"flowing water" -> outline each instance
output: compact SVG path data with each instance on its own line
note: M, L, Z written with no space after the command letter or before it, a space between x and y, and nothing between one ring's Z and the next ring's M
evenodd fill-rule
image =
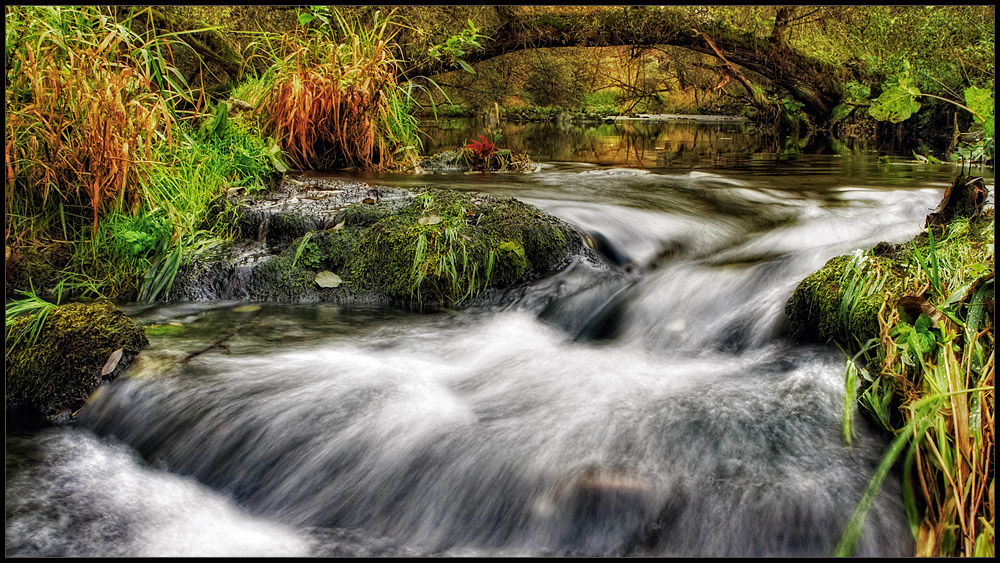
M785 338L783 306L797 282L835 255L912 237L957 171L952 166L915 164L900 156L880 165L874 152L834 145L762 140L740 123L670 123L505 126L502 145L530 152L543 166L532 174L349 175L388 185L432 185L514 196L571 222L604 243L606 253L630 272L627 277L598 279L578 264L514 292L496 308L427 314L315 304L182 303L152 308L123 305L141 323L163 325L130 373L99 390L70 426L6 435L6 556L501 556L516 555L823 556L830 554L889 441L860 416L851 446L841 439L845 355L833 348L793 344ZM896 475L889 475L868 519L856 555L901 556L914 552ZM426 151L453 148L482 131L480 124L467 122L432 131Z

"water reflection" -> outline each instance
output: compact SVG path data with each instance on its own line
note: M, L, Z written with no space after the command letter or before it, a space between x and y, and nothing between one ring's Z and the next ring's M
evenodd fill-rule
M562 122L528 123L501 123L501 146L517 152L526 152L538 162L584 162L602 165L632 166L642 168L671 167L700 168L717 162L722 164L738 155L753 155L761 149L761 137L749 123L696 123L689 121L652 122L628 120L601 124ZM431 154L461 146L487 128L482 118L469 119L451 119L423 125L426 135L425 154ZM771 148L777 149L776 141Z
M583 123L563 122L529 123L501 122L499 147L528 154L531 159L542 164L542 173L575 173L588 169L633 168L665 175L700 173L719 174L731 179L748 181L758 188L790 191L809 198L828 199L829 191L852 187L875 188L942 188L951 183L959 171L958 166L948 163L934 164L917 162L910 153L896 153L872 146L859 139L834 139L820 135L805 137L779 137L763 132L749 122L649 121L630 120L611 123ZM376 183L410 187L445 182L452 188L486 191L529 184L531 174L495 174L440 172L425 174L340 171L319 176L349 177ZM444 118L422 123L424 155L429 155L458 148L488 131L482 118ZM981 167L972 171L992 183L994 176L993 168ZM880 161L879 155L890 155L889 162Z

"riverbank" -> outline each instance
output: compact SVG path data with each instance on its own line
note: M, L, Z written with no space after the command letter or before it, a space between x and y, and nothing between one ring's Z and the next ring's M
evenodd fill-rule
M909 486L904 489L904 500L917 543L917 556L992 556L994 543L994 344L994 208L983 207L987 194L981 178L958 176L935 211L926 218L927 230L905 244L880 243L869 250L831 259L824 268L801 282L786 306L793 335L801 339L834 342L848 354L843 435L849 445L853 435L853 419L856 408L896 438L874 476L836 553L849 557L868 511L868 504L892 466L905 458L903 471Z

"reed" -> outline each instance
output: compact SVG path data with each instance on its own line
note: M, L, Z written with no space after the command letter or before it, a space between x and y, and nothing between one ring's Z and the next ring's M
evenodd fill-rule
M970 248L987 247L992 255L994 220L990 210L988 221L955 220L945 228L939 241L930 229L925 240L913 243L907 265L910 312L904 307L883 306L879 314L880 335L877 347L873 341L864 351L875 350L872 364L881 368L874 376L851 361L847 371L848 391L854 391L854 380L860 373L865 384L857 399L896 438L871 481L834 555L850 556L883 477L903 454L904 503L919 556L994 556L994 342L992 318L985 314L985 305L993 293L992 256L984 263L974 259ZM870 272L856 270L853 275L875 285ZM896 303L900 298L886 292L885 304Z
M6 123L7 211L10 216L17 201L42 210L60 206L89 208L94 233L102 213L137 209L141 198L141 184L151 164L153 146L163 140L170 142L175 116L167 93L176 82L163 54L164 44L158 39L144 40L130 30L129 21L117 22L99 7L34 6L6 8L9 106Z
M6 348L5 359L22 342L29 346L34 344L43 328L47 315L58 305L49 302L39 297L32 286L29 290L21 292L23 298L10 301L5 307L5 338ZM22 316L27 316L28 320L20 330L14 329L15 321Z
M393 51L398 48L393 40L399 30L391 13L384 17L377 11L369 27L345 18L338 10L327 11L314 8L328 24L317 28L303 27L301 33L290 36L289 54L277 64L274 70L274 85L261 105L267 133L278 139L294 165L301 169L327 169L339 167L390 168L409 160L419 147L415 120L409 112L412 101L411 90L399 84L400 62ZM331 29L340 34L333 37Z
M57 249L72 256L68 263L57 264L55 275L65 288L80 295L154 299L169 290L180 263L232 234L230 225L211 219L210 207L232 186L254 191L265 189L286 168L277 142L261 137L258 126L245 115L230 115L228 104L216 104L215 111L203 116L204 102L194 94L172 63L172 50L186 32L160 33L139 19L149 8L126 11L103 7L23 6L6 8L8 73L7 78L6 167L5 238L9 248ZM36 286L40 293L50 293L53 288Z

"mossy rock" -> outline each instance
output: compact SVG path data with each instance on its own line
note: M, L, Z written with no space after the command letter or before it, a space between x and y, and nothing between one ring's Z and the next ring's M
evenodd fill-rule
M851 275L845 275L854 257L849 255L833 257L823 267L800 282L786 304L785 313L789 320L790 337L800 341L826 342L836 341L846 348L856 350L870 339L880 337L878 314L883 305L890 311L897 306L900 298L916 289L912 280L920 262L925 271L930 268L931 240L926 229L905 244L879 243L866 253L861 269L867 282L877 277L882 281L879 291L863 296L847 296ZM976 217L954 219L947 225L933 227L934 252L952 273L952 278L970 282L992 268L992 246L986 242L993 229L993 215L991 211ZM949 291L960 289L952 286Z
M814 342L837 341L849 347L856 345L855 338L862 344L879 336L878 312L882 305L884 298L882 293L870 295L850 303L844 304L845 286L845 272L853 257L845 255L832 258L822 268L799 283L786 305L785 312L789 319L791 336L799 341ZM892 274L892 261L887 258L873 257L875 262L892 277L887 283L892 286L900 286L902 282Z
M72 259L72 249L67 244L54 244L49 246L30 246L12 249L13 259L8 260L6 273L5 296L9 299L19 298L18 291L28 291L43 295L53 294L60 276L60 270L66 267Z
M515 199L467 191L429 188L420 191L330 180L287 180L260 198L241 198L228 208L245 239L234 245L181 266L168 299L228 299L271 302L335 302L347 305L386 306L426 310L491 304L503 298L506 289L538 279L578 258L596 264L604 262L587 244L581 232L563 221ZM343 280L331 286L331 273Z
M5 336L7 347L6 403L9 414L13 412L28 418L39 415L51 419L66 416L82 407L90 395L99 385L116 377L126 370L136 355L149 344L143 329L107 300L90 304L72 303L56 307L49 313L35 342L29 345L25 340L14 342L30 321L28 316L19 317L7 329ZM120 348L122 352L116 366L101 375L110 357Z
M360 290L372 290L385 295L393 301L413 301L455 306L489 288L502 288L552 270L568 257L570 233L568 227L533 207L511 198L490 197L449 190L429 189L398 213L385 217L353 235L350 230L340 237L341 241L351 239L354 252L345 252L344 246L328 245L328 256L337 256ZM335 268L337 260L331 259L327 263Z
M306 217L295 213L282 211L275 214L270 217L267 222L267 241L270 248L282 248L286 246L296 239L315 229L315 225L310 222Z
M251 275L251 301L266 301L289 302L299 301L314 288L315 274L309 272L306 268L293 266L293 259L285 255L279 255L265 261L254 269Z
M431 304L452 307L465 304L492 288L502 288L543 275L569 259L574 232L564 223L518 200L450 190L427 189L401 208L392 209L382 204L356 203L345 208L335 228L310 232L289 243L280 253L254 269L251 294L252 299L285 301L328 300L333 292L342 298L364 296L364 301L409 306ZM315 282L316 275L324 270L338 274L346 283L335 288L318 289Z

